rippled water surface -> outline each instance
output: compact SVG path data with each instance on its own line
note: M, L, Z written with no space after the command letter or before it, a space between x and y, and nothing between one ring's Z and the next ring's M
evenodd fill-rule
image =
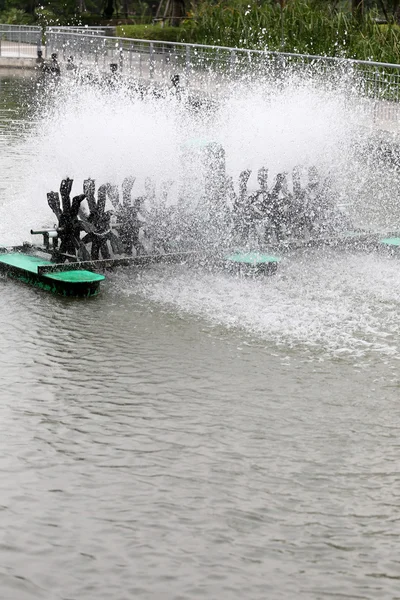
M99 298L77 302L54 297L4 278L0 279L0 429L0 597L5 600L180 599L349 598L400 599L399 520L400 393L399 356L400 264L393 258L372 254L313 253L284 259L277 277L266 280L244 280L182 266L154 267L147 271L121 271L110 274ZM25 240L28 217L46 218L44 198L34 199L28 192L53 187L52 175L65 176L60 166L64 152L47 137L42 142L45 161L37 158L31 133L34 123L17 103L15 119L9 119L10 96L21 97L21 80L2 79L0 142L2 230L14 239ZM99 162L107 149L99 148Z

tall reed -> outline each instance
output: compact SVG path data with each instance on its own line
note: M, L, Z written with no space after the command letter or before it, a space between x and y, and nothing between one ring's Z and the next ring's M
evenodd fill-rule
M361 17L352 15L350 11L334 10L331 3L320 0L288 0L283 8L274 0L268 0L262 3L252 0L222 0L216 3L206 0L201 0L199 4L195 4L191 16L182 29L182 40L190 42L253 49L261 49L329 56L337 56L394 63L398 64L400 57L400 28L395 24L379 25L376 20L377 14L370 10Z

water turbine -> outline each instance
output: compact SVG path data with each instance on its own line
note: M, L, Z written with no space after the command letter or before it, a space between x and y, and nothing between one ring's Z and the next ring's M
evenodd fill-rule
M75 197L71 203L70 196L73 180L67 178L61 182L60 189L63 206L61 211L58 194L52 191L47 194L48 202L59 221L58 229L61 242L59 254L85 260L109 259L113 255L147 254L141 240L145 238L155 252L161 252L159 241L164 249L178 252L216 249L216 243L212 236L222 236L221 247L237 246L254 250L267 248L271 244L303 240L306 244L328 234L341 233L352 228L352 224L336 206L334 196L328 182L321 181L316 167L309 168L306 185L302 185L299 167L295 167L292 177L293 185L289 190L288 173L278 173L270 189L267 183L268 168L262 167L258 172L259 188L249 194L247 185L252 171L246 170L239 173L237 195L231 188L232 180L224 175L224 153L220 148L216 159L215 178L210 170L202 195L208 200L205 205L200 204L190 211L185 210L185 204L181 201L179 212L167 206L168 189L174 182L167 182L161 191L161 200L157 202L154 185L146 178L146 184L151 196L151 203L146 204L146 196L139 196L132 201L131 194L135 181L133 176L126 177L122 183L122 203L120 199L118 187L109 183L100 185L95 200L95 181L87 178L83 183L83 194ZM86 198L90 213L84 213L81 205ZM113 208L106 211L107 199ZM211 151L206 147L206 154ZM160 205L165 208L160 212ZM211 152L216 150L212 145Z
M330 185L339 208L344 207L356 226L395 230L400 217L396 196L400 178L397 167L377 151L371 152L371 129L351 89L310 77L297 78L290 75L285 85L277 86L273 80L237 81L223 91L213 112L183 110L176 98L140 96L125 88L109 90L87 84L66 89L62 79L47 101L42 95L33 126L21 143L24 158L22 176L8 189L7 208L3 216L3 230L18 243L31 226L53 225L52 213L43 201L48 191L57 187L66 174L75 177L71 197L82 194L82 182L90 176L100 184L120 185L131 173L135 178L134 197L145 197L144 207L155 217L150 222L158 227L150 233L155 246L168 246L168 240L194 239L208 246L232 240L224 236L232 224L225 225L221 214L217 228L210 227L208 196L203 192L210 173L214 172L212 160L204 160L205 152L193 150L193 140L201 139L218 144L224 149L226 198L230 218L235 200L240 194L239 174L247 170L251 171L246 184L249 203L255 213L276 184L278 174L286 173L287 189L294 197L307 187L310 167L316 166L320 181ZM240 322L249 330L256 331L270 339L296 341L317 345L359 347L358 332L370 327L374 301L371 294L390 294L382 288L395 276L394 267L379 262L382 276L377 273L371 258L326 258L324 253L316 253L312 258L296 257L296 263L285 264L286 284L279 274L268 289L227 283L224 278L208 278L178 275L173 270L148 272L139 286L138 280L120 282L127 294L138 288L147 298L172 304L183 310L210 317L226 324ZM386 331L377 312L372 320L377 331ZM164 198L163 183L174 181ZM260 221L254 221L259 234L263 234ZM361 283L367 270L368 289ZM106 210L115 210L108 196Z

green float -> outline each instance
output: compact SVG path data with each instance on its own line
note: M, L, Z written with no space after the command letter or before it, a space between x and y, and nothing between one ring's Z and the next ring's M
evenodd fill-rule
M46 268L52 269L53 265L51 261L46 260L34 255L25 254L21 252L12 252L0 254L0 270L10 277L41 289L47 291L67 297L86 297L96 296L99 292L100 282L105 279L104 275L91 272L86 270L78 269L74 265L70 265L69 270L46 272Z
M228 254L223 257L226 265L229 270L237 270L242 273L247 274L262 274L271 275L276 273L280 259L280 258L270 255L257 252L233 252L235 253Z

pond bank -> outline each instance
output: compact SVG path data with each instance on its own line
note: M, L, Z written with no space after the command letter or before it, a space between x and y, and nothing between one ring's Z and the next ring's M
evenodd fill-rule
M36 59L34 58L5 57L0 57L0 69L6 69L27 70L34 69L36 65Z

